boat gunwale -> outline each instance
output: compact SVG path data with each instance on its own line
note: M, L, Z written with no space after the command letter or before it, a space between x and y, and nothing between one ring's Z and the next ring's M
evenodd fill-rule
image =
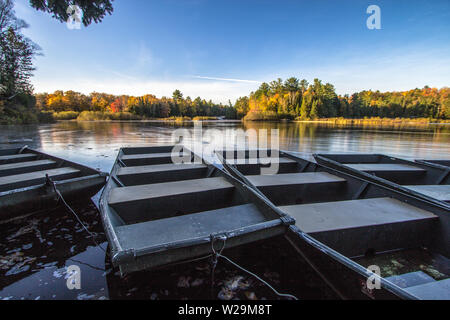
M70 184L77 183L85 181L94 180L98 178L102 178L105 177L104 173L100 172L99 174L77 177L58 181L54 181L55 185L58 186L65 186ZM4 191L0 192L0 197L12 195L17 193L18 194L22 192L25 192L33 190L41 189L41 188L46 186L45 182L42 184L34 185L21 188L11 189L13 190Z
M433 162L430 162L434 160L425 160L417 159L413 162L417 163L430 166L438 169L445 170L450 170L450 166L448 166L441 164ZM450 163L450 160L443 160L439 159L435 161L449 161Z

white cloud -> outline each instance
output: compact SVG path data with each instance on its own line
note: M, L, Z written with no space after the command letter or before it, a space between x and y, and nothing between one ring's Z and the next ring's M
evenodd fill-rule
M56 90L73 90L87 94L94 91L108 93L117 95L124 94L138 96L146 94L153 94L159 97L165 96L170 98L174 90L178 89L183 93L185 97L189 96L192 98L199 96L208 100L210 99L216 102L228 103L229 98L232 102L239 97L247 95L259 86L254 83L233 82L221 81L200 81L196 80L188 81L181 81L177 80L173 81L165 80L161 81L153 80L144 81L129 76L121 75L123 79L105 79L101 80L85 79L73 79L70 81L63 81L55 78L50 80L40 81L34 80L35 92L52 92Z
M239 82L248 83L259 84L263 83L261 81L251 80L242 79L224 78L215 77L199 76L193 76L193 78L208 80L226 81L231 82Z

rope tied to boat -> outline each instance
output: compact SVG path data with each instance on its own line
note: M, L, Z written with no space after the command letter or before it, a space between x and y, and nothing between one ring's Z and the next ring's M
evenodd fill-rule
M70 206L66 201L59 190L58 189L55 182L50 178L48 174L46 174L46 185L52 187L55 193L58 197L58 201L61 201L64 205L75 217L80 224L89 235L92 239L96 246L97 247L99 247L108 257L108 253L95 239L95 235L91 232L88 229L85 224L84 224L76 213Z
M212 234L210 235L211 243L212 254L211 261L211 292L213 291L214 285L214 278L216 267L218 262L218 258L221 254L225 248L227 239L226 235L222 234L223 235L216 235ZM223 242L222 246L218 252L215 249L214 245L219 239Z
M214 283L214 276L216 268L218 263L218 259L221 258L225 260L237 268L246 273L252 276L258 280L265 285L274 292L277 296L281 297L290 298L296 300L300 300L295 296L290 294L280 293L267 282L260 277L254 273L246 269L222 254L226 246L227 236L224 234L219 235L215 235L211 234L210 236L211 240L211 247L212 251L211 260L212 267L211 268L211 292L213 291ZM218 240L222 240L223 244L219 251L216 251L214 245Z

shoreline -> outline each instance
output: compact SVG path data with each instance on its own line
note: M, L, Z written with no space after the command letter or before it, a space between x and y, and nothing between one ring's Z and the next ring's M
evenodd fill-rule
M443 119L409 118L363 118L357 119L335 118L327 118L311 120L271 119L264 120L226 119L201 119L197 120L191 119L178 119L166 118L164 119L94 119L56 119L52 122L48 122L34 123L37 124L50 124L60 122L125 122L170 123L174 124L199 122L212 123L252 123L264 122L283 123L308 123L325 124L348 125L428 125L450 125L450 120ZM6 126L11 125L18 126L27 125L29 124L1 123L0 121L0 126Z

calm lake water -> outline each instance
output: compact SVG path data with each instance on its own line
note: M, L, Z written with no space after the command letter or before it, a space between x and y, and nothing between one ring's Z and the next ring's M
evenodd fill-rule
M210 265L208 260L172 266L149 272L141 272L121 278L101 249L97 247L70 213L60 209L15 222L0 225L0 299L227 299L276 299L273 293L255 280L223 261L219 262L215 275L215 286L210 286ZM352 126L310 123L264 123L208 122L203 124L203 130L214 129L216 136L232 136L237 129L252 129L259 133L261 129L279 129L280 149L295 151L306 157L314 153L341 152L382 153L410 159L450 158L450 125L384 126ZM179 124L167 124L159 122L60 122L55 124L34 126L0 126L0 149L26 145L109 173L120 147L171 143L173 130L183 128L193 132L193 123ZM282 292L290 293L304 299L326 299L335 297L312 271L297 258L282 237L269 240L227 251L226 254L247 268L262 276ZM74 208L105 249L107 245L96 208L92 203L79 203ZM72 264L81 268L81 290L68 290L66 285L67 269Z

